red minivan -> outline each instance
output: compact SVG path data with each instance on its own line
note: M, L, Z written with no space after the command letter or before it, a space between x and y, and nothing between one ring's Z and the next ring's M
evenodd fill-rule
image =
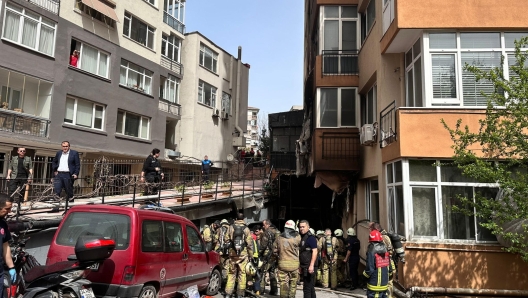
M104 205L73 206L66 214L57 231L50 246L47 258L47 265L66 260L68 256L74 253L74 245L80 235L96 235L115 240L116 245L115 250L110 258L94 266L87 278L93 283L92 288L97 297L139 297L143 298L156 297L173 297L176 292L197 284L200 291L204 291L209 295L216 295L222 283L219 254L215 252L206 252L205 245L196 226L189 220L180 216L159 211L139 210L135 208Z

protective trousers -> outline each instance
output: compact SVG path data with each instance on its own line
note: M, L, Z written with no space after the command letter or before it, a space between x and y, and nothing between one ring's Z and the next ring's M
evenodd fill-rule
M248 262L247 256L240 258L230 258L226 287L225 290L226 294L231 295L233 294L235 286L235 282L238 282L237 293L238 296L244 296L246 287L246 280L247 282L245 268Z
M392 298L393 294L392 296L393 288L393 280L391 279L389 279L388 284L387 296L388 298Z
M270 286L270 295L276 295L278 291L277 280L275 271L275 267L271 261L266 264L263 267L261 275L262 275L262 279L260 284L261 286L261 290L265 290L266 282L265 278L267 272L269 274Z
M290 271L283 271L279 269L277 270L278 274L278 279L280 287L280 297L283 298L295 298L296 294L297 282L299 278L299 274L298 270Z
M221 258L222 274L222 279L225 283L227 281L227 277L230 264L230 258L227 256L223 256L222 254Z
M347 263L343 262L344 258L344 256L338 256L337 263L336 262L337 279L337 283L338 285L342 285L345 282L346 278L346 264Z
M334 289L337 287L337 267L335 263L330 265L329 261L325 261L323 265L322 274L322 278L321 282L323 286L327 288L330 285L331 288Z
M367 298L387 298L386 290L381 292L369 290L367 288Z

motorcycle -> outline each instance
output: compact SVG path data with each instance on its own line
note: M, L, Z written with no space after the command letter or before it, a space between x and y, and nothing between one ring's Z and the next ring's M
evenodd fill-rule
M60 297L83 298L95 298L90 281L86 279L92 268L112 255L115 245L114 240L94 237L95 236L80 236L77 241L75 247L75 255L68 256L68 261L59 262L48 266L36 266L30 269L24 275L16 273L20 281L15 289L15 292L11 292L9 297L20 298L55 298Z

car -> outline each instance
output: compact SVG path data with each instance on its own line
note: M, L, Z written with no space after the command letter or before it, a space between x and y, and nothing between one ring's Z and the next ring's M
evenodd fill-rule
M184 217L159 211L141 210L129 207L102 205L87 205L83 206L75 206L69 209L54 236L48 252L46 263L48 265L67 260L68 256L74 254L74 247L78 237L84 235L102 236L106 239L113 239L116 244L114 252L110 258L93 266L92 271L87 277L92 283L92 288L97 297L171 297L190 286L197 285L199 290L211 296L217 294L222 283L222 279L219 253L212 251L206 253L205 244L197 228L191 221Z

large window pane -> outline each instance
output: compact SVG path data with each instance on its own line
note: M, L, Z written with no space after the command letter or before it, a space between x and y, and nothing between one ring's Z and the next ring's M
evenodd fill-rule
M339 21L330 21L328 20L324 22L324 50L331 50L335 51L339 50Z
M19 32L20 20L20 16L16 13L13 12L9 10L6 10L5 16L5 20L4 37L12 41L18 42Z
M342 50L356 50L357 48L357 32L356 34L357 22L355 21L343 21L342 24Z
M327 18L338 18L339 16L339 7L337 6L324 6L324 17Z
M436 167L436 160L409 160L409 169L410 181L417 181L434 182L437 180Z
M64 121L66 123L73 123L74 109L75 104L75 100L72 98L67 98L66 101L66 111Z
M341 9L342 9L341 16L343 18L357 18L357 6L342 6Z
M432 69L433 91L433 98L457 98L456 87L455 55L432 54Z
M528 36L528 32L506 32L505 34L504 32L505 46L507 48L515 48L515 44L514 41L517 40L517 41L524 37Z
M453 210L453 206L464 207L460 200L460 196L470 198L474 197L472 187L442 186L442 197L444 228L444 239L475 239L475 224L473 216L467 216L460 212Z
M430 188L412 187L413 211L414 235L419 236L437 236L437 227L436 204L436 188Z
M356 98L355 89L341 89L341 126L357 126L356 117Z
M86 45L83 45L81 56L81 69L82 69L91 73L95 74L97 73L98 61L98 50L95 49Z
M414 81L415 87L414 102L414 106L417 107L423 107L422 86L422 67L421 63L422 59L421 57L415 61L414 68Z
M86 127L91 128L92 126L93 103L81 100L77 100L77 108L76 123L77 125Z
M487 106L488 99L481 94L482 91L485 94L490 94L494 92L494 88L493 83L486 79L482 79L477 82L475 75L469 71L463 70L462 75L462 82L464 101L464 106ZM489 71L497 67L501 67L501 52L462 52L461 57L462 65L469 64L477 67L483 71Z
M370 221L379 221L379 193L371 193L370 196Z
M31 48L35 48L36 47L36 43L38 22L25 18L23 27L22 40L22 44L27 46Z
M432 49L455 49L456 47L456 33L452 32L454 33L430 33L429 36L429 48Z
M125 133L123 134L130 136L139 137L140 117L140 116L135 115L126 113L125 128Z
M403 190L403 186L400 185L395 187L396 193L396 202L397 226L397 232L402 235L404 235L406 230L405 223L405 212L404 201Z
M321 96L320 107L320 127L337 127L338 114L337 113L337 105L338 99L337 95L338 89L334 88L332 89L321 89L320 92Z
M461 170L455 165L450 163L442 163L440 167L441 175L441 182L478 182L473 178L463 175Z
M490 230L486 228L481 226L480 223L487 223L492 219L486 218L477 217L477 240L482 241L497 241L496 236L492 234ZM484 188L475 188L475 194L493 200L495 199L498 193L498 188L488 188L482 187Z
M462 32L460 35L461 48L465 49L482 48L501 48L500 41L500 33L496 32L490 33L468 33Z

